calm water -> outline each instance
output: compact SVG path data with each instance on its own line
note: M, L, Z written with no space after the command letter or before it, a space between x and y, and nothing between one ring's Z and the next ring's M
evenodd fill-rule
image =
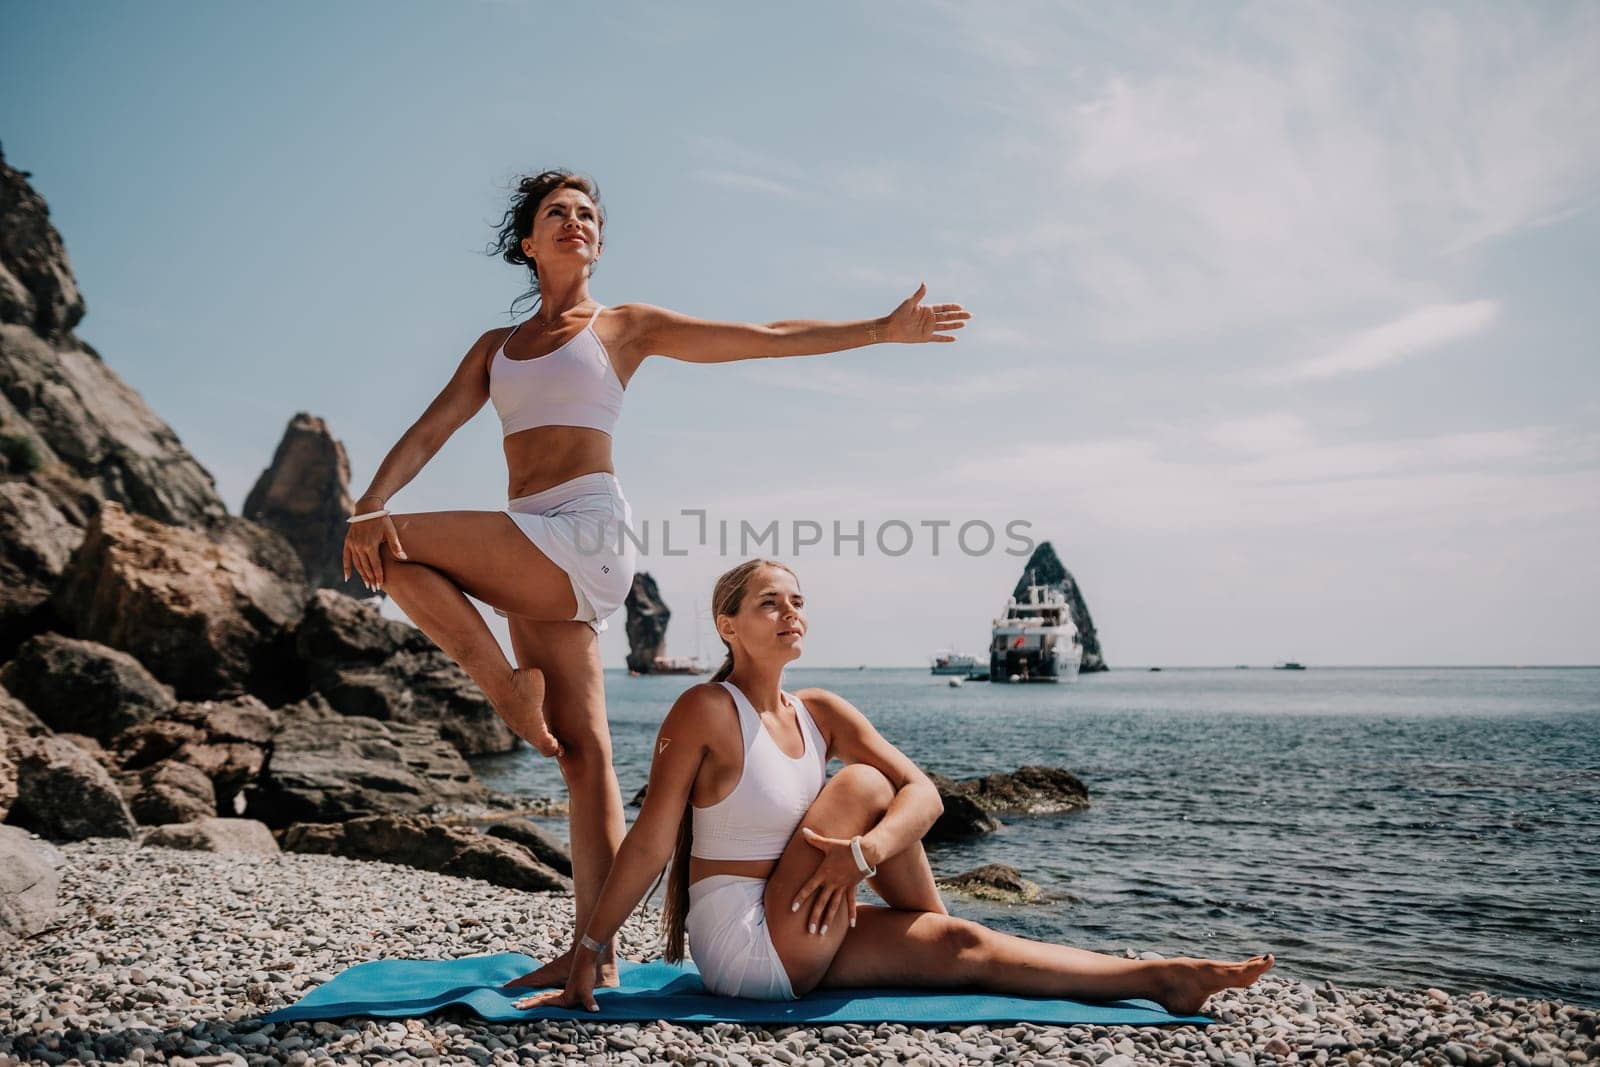
M1600 669L1376 669L1116 671L1053 687L968 684L956 690L921 670L796 670L787 674L784 687L824 686L846 696L923 768L960 778L1045 763L1070 769L1090 787L1092 808L1066 817L1013 817L995 836L930 851L936 873L953 874L986 862L1008 862L1059 900L1011 908L952 900L952 910L1009 932L1105 950L1128 946L1176 954L1241 957L1272 950L1287 975L1353 985L1425 985L1600 1002L1600 847ZM671 701L692 678L638 678L607 671L608 708L625 799L645 782L654 732ZM553 764L526 750L476 764L486 782L508 791L545 796L564 794Z

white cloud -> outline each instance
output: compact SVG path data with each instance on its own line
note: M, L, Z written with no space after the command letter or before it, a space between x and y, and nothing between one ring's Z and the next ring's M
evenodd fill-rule
M1463 303L1430 305L1416 309L1397 319L1352 335L1327 354L1303 361L1289 368L1278 377L1288 380L1319 379L1377 368L1478 334L1490 327L1499 318L1499 304L1491 299Z
M1301 417L1287 413L1272 413L1222 422L1212 427L1205 435L1215 443L1233 450L1252 453L1273 452L1305 448L1312 442L1308 424Z

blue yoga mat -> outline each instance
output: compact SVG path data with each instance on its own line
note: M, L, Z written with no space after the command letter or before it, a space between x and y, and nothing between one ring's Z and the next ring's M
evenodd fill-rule
M1073 1000L891 989L818 990L796 1001L764 1001L720 996L707 992L693 964L620 962L620 987L596 990L597 1013L550 1008L519 1011L511 1006L530 990L503 991L503 984L537 967L535 960L516 952L448 960L380 960L353 965L290 1006L267 1015L265 1022L362 1017L417 1017L451 1006L463 1006L488 1022L573 1018L634 1021L663 1019L677 1022L826 1023L894 1022L924 1025L1015 1022L1148 1025L1211 1022L1206 1016L1173 1016L1148 999L1085 1004Z

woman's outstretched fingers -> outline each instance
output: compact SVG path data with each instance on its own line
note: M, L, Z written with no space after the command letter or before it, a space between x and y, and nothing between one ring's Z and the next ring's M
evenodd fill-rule
M389 516L384 516L382 520L385 525L385 537L393 554L400 560L404 560L408 558L401 544L396 527Z

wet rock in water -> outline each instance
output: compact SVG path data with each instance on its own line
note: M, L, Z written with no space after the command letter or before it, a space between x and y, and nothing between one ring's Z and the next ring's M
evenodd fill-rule
M170 758L159 762L130 777L124 784L124 794L134 818L143 826L156 826L188 822L215 817L218 813L217 796L211 778L197 767Z
M656 659L664 655L666 632L672 614L661 596L656 582L648 572L639 571L624 602L629 651L625 661L629 670L641 674L647 674L653 669Z
M431 726L400 724L338 714L318 695L282 710L282 726L273 739L271 755L255 786L247 792L245 813L278 828L297 822L330 822L381 813L412 814L451 804L482 804L488 795L457 750Z
M1000 828L1001 823L981 807L971 797L947 791L941 786L940 793L944 809L937 821L924 837L925 843L937 843L962 840L985 835ZM935 779L936 785L941 780Z
M58 902L59 878L56 868L61 859L55 850L35 840L24 830L11 826L0 826L0 947L36 934L56 923L60 913Z
M309 686L342 714L406 723L436 724L444 737L466 756L511 751L519 744L517 738L469 676L415 626L382 617L376 608L328 588L313 592L295 635L296 656L304 665Z
M1083 809L1089 805L1088 789L1080 779L1064 769L1040 766L1022 766L1014 772L996 774L954 782L941 778L936 780L941 792L970 797L985 811L997 815L1035 815L1064 813Z
M382 594L369 590L354 571L347 581L343 576L343 548L349 527L346 521L354 512L349 490L350 466L343 444L333 437L324 420L304 411L293 415L268 467L262 472L243 504L242 515L280 533L296 551L311 586L333 589L358 600Z
M520 844L463 827L446 825L423 816L378 815L359 818L340 824L296 824L285 829L282 844L289 851L338 855L361 860L380 860L461 877L475 878L509 888L531 891L571 891L570 881L542 863Z
M217 542L199 531L168 526L107 501L91 523L85 538L67 567L52 604L80 636L129 652L185 700L238 695L259 686L266 692L289 684L283 680L299 671L286 637L300 618L306 596L304 583L287 580L265 567L235 539Z
M112 777L90 754L70 742L53 736L26 739L12 751L17 770L17 796L7 820L54 840L78 840L93 837L132 837L136 832L134 819Z
M85 734L105 743L132 726L157 718L175 708L177 701L171 688L157 680L139 661L126 652L98 643L47 632L26 641L0 672L0 682L55 731Z
M1017 869L1003 864L986 864L948 879L938 879L941 888L981 899L1014 904L1030 903L1039 899L1042 893L1035 883L1025 880Z
M563 875L570 877L572 873L572 860L569 852L560 842L530 821L519 817L493 823L483 829L485 833L517 843L527 849L538 861Z
M280 848L269 829L259 821L211 816L203 819L155 827L145 832L141 839L142 845L194 851L223 852L236 852L270 856L279 854Z

